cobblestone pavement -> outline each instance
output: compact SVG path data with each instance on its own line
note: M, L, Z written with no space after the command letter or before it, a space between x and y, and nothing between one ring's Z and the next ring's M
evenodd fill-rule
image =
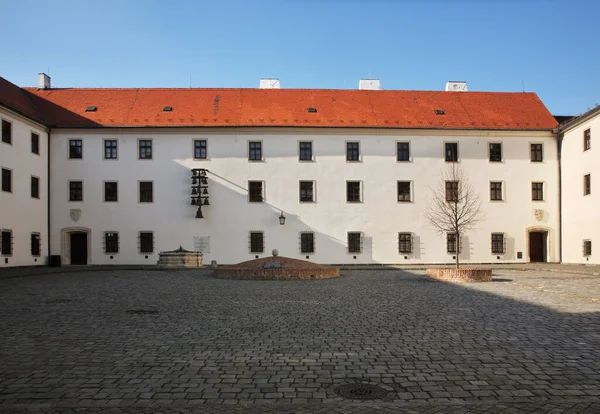
M434 281L415 271L344 271L340 279L294 282L219 280L202 271L119 270L63 273L0 280L0 412L53 414L83 412L136 413L170 412L175 413L206 412L232 413L403 412L411 413L600 412L600 277L589 275L569 275L497 270L492 283L460 285ZM338 385L350 383L373 383L387 390L386 396L376 401L346 400L334 393Z

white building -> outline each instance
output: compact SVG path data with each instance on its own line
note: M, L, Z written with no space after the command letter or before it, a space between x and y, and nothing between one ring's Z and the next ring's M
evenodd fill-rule
M2 131L0 142L0 267L42 265L46 264L48 253L48 129L45 122L32 103L29 94L18 87L0 78L0 115Z
M600 106L562 125L560 129L561 149L561 173L562 233L563 237L562 252L562 260L567 263L577 263L600 264L600 255L597 250L600 246L600 196L597 182L600 178L600 154L597 141L594 137L600 130Z
M183 248L203 250L205 262L234 263L267 255L276 247L284 256L309 259L320 263L395 264L453 262L453 240L436 234L424 217L432 187L438 183L442 171L456 158L481 196L485 219L461 239L460 259L467 263L560 261L559 168L556 121L535 94L467 92L461 81L438 92L381 90L379 81L361 82L360 90L282 90L274 80L262 82L263 89L72 89L26 88L22 90L50 126L50 255L61 257L62 264L155 264L160 251ZM208 204L201 207L203 218L196 218L198 207L191 204L192 169L207 169ZM1 212L0 220L11 222L14 212Z

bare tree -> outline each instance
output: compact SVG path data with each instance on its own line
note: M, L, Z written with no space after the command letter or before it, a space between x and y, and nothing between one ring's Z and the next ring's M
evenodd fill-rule
M438 234L445 236L451 233L455 235L456 268L459 269L460 238L463 233L473 228L477 223L483 219L480 197L475 191L461 167L456 163L451 163L442 174L439 183L431 188L432 194L426 217Z

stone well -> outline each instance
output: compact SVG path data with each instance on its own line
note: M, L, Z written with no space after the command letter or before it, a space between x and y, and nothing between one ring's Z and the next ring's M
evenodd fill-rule
M203 266L203 256L201 252L189 251L180 246L177 250L161 252L159 254L158 266L169 268L199 268Z
M492 282L492 270L483 268L432 268L427 270L427 275L438 280L452 282L466 283L479 282Z
M340 268L321 265L307 261L278 256L270 257L252 260L232 265L218 267L214 272L217 277L233 279L264 280L306 280L323 279L339 277L340 273Z

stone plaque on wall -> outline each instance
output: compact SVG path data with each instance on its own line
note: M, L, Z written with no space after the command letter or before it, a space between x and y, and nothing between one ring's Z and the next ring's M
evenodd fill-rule
M194 236L194 249L203 253L210 253L210 236Z

